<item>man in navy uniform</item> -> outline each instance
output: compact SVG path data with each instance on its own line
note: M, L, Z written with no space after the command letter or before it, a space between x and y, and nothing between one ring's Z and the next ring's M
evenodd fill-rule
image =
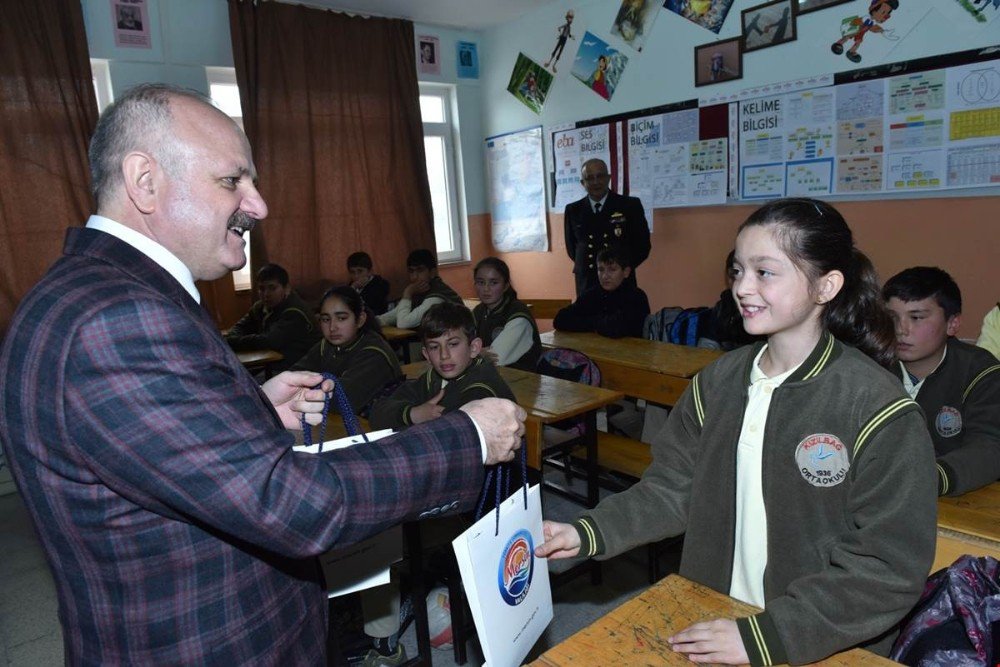
M610 174L605 161L595 158L584 162L581 172L581 182L587 192L587 196L566 206L564 217L566 249L570 258L573 262L577 297L589 288L598 285L596 257L602 249L613 247L627 256L633 269L629 282L636 285L635 270L648 256L651 248L649 229L641 202L638 198L619 195L609 190Z

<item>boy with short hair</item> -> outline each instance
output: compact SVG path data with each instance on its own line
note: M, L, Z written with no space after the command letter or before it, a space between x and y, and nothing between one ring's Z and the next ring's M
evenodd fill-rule
M266 264L259 269L257 276L257 288L260 298L251 308L228 332L224 338L235 351L271 349L283 354L283 360L272 365L274 372L284 371L301 358L321 338L311 309L298 294L293 291L289 283L289 274L284 268L276 264Z
M370 423L373 429L393 428L397 429L431 420L446 412L452 411L473 400L489 397L496 397L514 400L514 395L491 362L481 355L482 341L476 335L475 325L471 312L461 304L439 303L430 308L421 320L420 331L423 344L422 353L431 366L425 374L404 384L388 397L376 403L371 412Z
M961 296L958 286L946 272L936 267L912 267L894 276L884 285L883 296L895 320L900 376L906 390L924 411L936 452L940 495L960 495L996 481L1000 476L1000 362L989 352L954 338L961 321Z
M641 337L644 320L650 313L649 302L644 291L627 281L633 270L628 255L616 248L607 248L598 253L597 260L599 285L588 289L573 303L557 313L553 323L556 330L582 332L594 332L611 338L630 337Z
M347 266L350 277L350 286L360 294L366 306L376 315L380 315L388 311L388 297L390 285L382 276L372 273L373 263L369 253L359 251L351 254L347 259Z
M407 266L410 282L406 287L398 304L391 310L379 316L379 321L382 326L392 325L402 328L415 328L419 326L425 313L434 305L447 302L463 305L461 297L438 276L437 261L433 253L426 249L418 249L410 253L407 259Z

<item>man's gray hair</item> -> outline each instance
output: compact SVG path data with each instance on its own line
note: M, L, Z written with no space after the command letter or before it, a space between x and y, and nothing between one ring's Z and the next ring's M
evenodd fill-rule
M121 163L129 152L140 150L155 156L169 173L173 170L174 145L166 138L171 118L170 99L176 97L186 97L214 108L212 100L199 91L174 85L158 83L147 83L133 87L106 109L100 118L92 138L88 153L91 172L91 188L99 209L103 199L122 183Z

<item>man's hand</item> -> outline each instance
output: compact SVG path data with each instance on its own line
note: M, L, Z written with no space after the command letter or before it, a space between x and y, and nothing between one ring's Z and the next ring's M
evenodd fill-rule
M319 373L300 371L285 371L268 380L262 387L264 393L272 403L286 429L301 429L300 414L305 413L308 424L317 425L322 421L322 415L326 394L333 391L334 383L330 380L324 380L321 389L312 389L324 379Z
M577 556L582 545L578 531L571 524L548 521L543 521L543 535L546 540L535 548L535 556L542 558L559 559Z
M414 424L420 424L440 417L444 411L444 407L437 404L444 398L445 390L442 388L437 394L428 401L412 408L409 413L410 421Z
M512 460L521 444L521 439L525 431L524 421L526 417L526 411L508 399L484 398L466 404L459 409L469 415L482 431L487 448L486 466Z
M697 623L668 638L672 648L676 652L684 653L693 662L739 665L750 663L735 620L727 619L716 619L711 621Z

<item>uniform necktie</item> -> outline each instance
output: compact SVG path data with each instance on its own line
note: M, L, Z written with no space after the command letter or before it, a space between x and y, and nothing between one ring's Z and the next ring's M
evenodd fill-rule
M594 210L595 214L599 214L601 210L602 206L602 202L596 202L594 205Z

